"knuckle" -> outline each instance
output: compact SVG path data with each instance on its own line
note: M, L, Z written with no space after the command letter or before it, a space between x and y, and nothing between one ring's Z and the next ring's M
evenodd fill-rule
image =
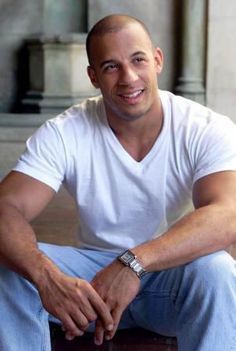
M84 330L88 327L89 323L88 319L84 317L82 318L78 318L76 324L79 329Z
M88 317L89 322L91 322L97 319L97 314L92 312L91 312Z
M83 322L85 321L79 323L79 328L83 330L87 329L89 323L87 322Z
M64 329L67 331L71 331L69 332L74 333L76 331L76 327L71 324L70 322L66 321L64 321L63 323Z
M69 329L71 334L76 335L79 333L80 333L80 329L77 327L73 327Z

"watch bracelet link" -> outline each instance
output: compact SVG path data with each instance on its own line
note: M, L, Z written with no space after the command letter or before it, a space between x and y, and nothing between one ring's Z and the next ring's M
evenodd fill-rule
M131 269L138 277L140 279L145 275L146 271L138 260L136 256L129 250L127 250L117 257L117 258L120 262Z

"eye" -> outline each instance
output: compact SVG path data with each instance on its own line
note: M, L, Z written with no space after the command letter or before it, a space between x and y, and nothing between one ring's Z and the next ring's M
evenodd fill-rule
M134 60L135 63L140 63L145 62L145 59L142 57L136 57Z
M107 72L112 72L118 70L119 67L118 64L114 63L111 63L104 66L104 71Z

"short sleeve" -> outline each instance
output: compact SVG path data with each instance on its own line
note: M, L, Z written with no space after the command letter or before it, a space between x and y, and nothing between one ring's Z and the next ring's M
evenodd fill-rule
M18 171L28 175L48 185L56 191L60 188L65 176L66 162L66 154L63 139L56 125L53 121L48 121L37 130L33 136L28 139L26 143L26 147L25 151L19 159L13 170Z
M210 174L221 171L236 171L236 125L228 118L221 115L215 114L214 118L203 128L198 133L197 140L194 141L195 147L191 149L194 150L194 155L191 156L194 158L194 173L193 182L194 182L203 177Z

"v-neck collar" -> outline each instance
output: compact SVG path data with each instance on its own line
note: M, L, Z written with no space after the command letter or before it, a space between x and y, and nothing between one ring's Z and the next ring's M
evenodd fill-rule
M123 146L112 130L108 122L107 118L104 104L102 98L101 101L99 110L100 120L101 118L104 126L103 132L105 133L110 145L115 149L117 154L122 158L124 162L128 162L138 167L142 167L146 164L149 163L152 158L157 154L158 150L164 139L168 128L169 119L168 106L165 99L163 95L160 90L160 96L163 112L163 123L162 128L152 147L142 160L140 161L135 160L130 154Z

